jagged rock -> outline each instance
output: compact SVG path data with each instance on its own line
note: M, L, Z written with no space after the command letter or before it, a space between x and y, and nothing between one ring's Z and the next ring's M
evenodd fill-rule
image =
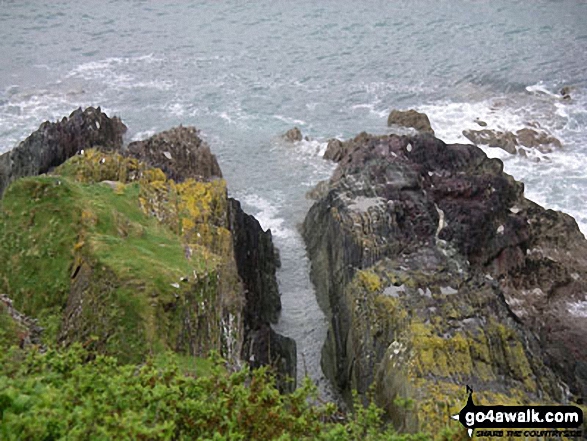
M5 349L1 346L15 344L22 348L31 344L38 345L42 345L41 337L43 330L38 324L36 320L29 317L23 314L14 308L12 300L4 294L0 294L0 349Z
M287 141L290 142L297 142L302 141L303 137L301 132L299 128L298 127L294 127L286 132L282 137Z
M406 111L396 110L392 110L387 121L388 126L395 125L411 128L413 128L419 132L435 134L432 128L428 117L426 114L418 112L412 109Z
M571 98L570 91L571 93L571 87L569 86L565 86L561 88L560 93L563 99L568 100L572 99Z
M370 136L366 133L362 132L353 139L342 141L334 138L328 141L327 148L323 156L323 159L331 160L335 162L338 162L350 152L358 146L362 145L364 141L365 137Z
M323 156L324 159L331 160L337 162L344 156L345 152L345 148L346 144L342 141L335 138L328 141L326 150Z
M349 400L351 387L364 395L373 383L376 397L396 426L409 430L442 428L446 423L443 416L458 412L463 407L464 385L470 385L496 404L531 402L564 402L567 385L575 399L585 399L586 388L587 334L581 321L587 304L587 243L570 216L541 208L523 197L523 185L503 172L503 164L472 145L447 145L431 136L374 136L361 134L362 142L349 151L339 162L324 196L312 206L303 224L303 234L312 265L311 276L322 304L328 305L331 320L322 360L324 372ZM413 399L419 406L411 410L397 405L397 397Z
M276 368L279 376L279 385L285 390L295 387L296 369L296 347L295 340L276 334L269 325L277 322L281 306L281 302L275 273L280 264L279 255L273 244L270 230L264 231L257 220L243 211L239 202L231 198L229 202L228 218L233 240L235 258L238 272L245 289L245 299L244 316L245 334L242 358L256 367L265 364L270 364ZM295 380L292 384L284 381L287 376Z
M137 141L129 144L125 153L142 161L153 167L160 168L170 178L178 182L191 178L199 180L209 180L223 177L215 156L211 152L209 146L198 135L199 131L193 127L178 127L155 135L144 141Z
M465 137L475 144L487 145L490 147L497 147L502 149L511 154L516 154L517 139L515 135L508 131L504 132L490 129L485 129L481 130L465 130L462 132Z
M320 181L313 189L309 190L306 194L306 198L314 200L318 200L324 196L327 193L329 189L329 185L328 181Z
M33 133L12 150L0 156L0 197L9 184L20 177L33 176L44 173L59 165L82 150L97 146L107 150L119 149L122 145L122 136L126 130L126 126L116 117L110 118L98 108L89 107L84 110L78 109L71 113L69 117L55 123L45 122Z
M544 131L540 131L530 128L523 128L514 133L508 131L504 132L490 129L476 130L466 130L462 132L465 137L477 145L487 145L490 147L496 147L501 148L511 154L516 154L518 150L517 147L521 146L529 148L535 148L543 153L547 153L551 152L553 147L561 148L561 144L559 140Z
M553 147L559 148L562 146L560 141L556 138L543 131L539 131L529 128L524 128L516 132L517 140L518 144L530 148L536 148L543 153L547 153L552 152Z
M276 322L281 306L275 272L279 264L279 256L269 231L265 232L254 218L243 212L238 202L227 197L226 185L215 157L193 127L172 129L121 149L123 125L117 118L110 119L98 109L89 108L84 111L78 110L60 123L43 125L14 151L3 156L3 186L21 176L32 176L56 167L49 176L15 182L6 193L0 213L0 274L0 287L8 292L22 311L60 325L46 338L66 344L81 341L97 350L116 355L123 361L138 361L148 353L170 349L184 354L206 356L209 350L215 349L231 362L257 360L255 365L274 364L284 390L291 390L295 383L285 383L285 376L296 377L296 355L295 342L274 332L269 324ZM12 167L10 160L24 156L33 158L34 167ZM25 224L19 216L29 213Z

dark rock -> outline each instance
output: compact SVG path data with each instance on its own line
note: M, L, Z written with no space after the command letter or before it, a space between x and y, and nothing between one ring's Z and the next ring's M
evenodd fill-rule
M481 120L477 118L475 121L478 125L482 127L486 127L487 125L487 123L486 122Z
M276 271L280 264L278 253L273 244L270 230L264 231L257 220L243 211L239 202L234 199L229 199L229 227L233 236L234 254L238 272L245 289L245 304L243 315L245 334L242 351L242 358L255 366L270 364L276 369L279 377L279 385L285 390L295 386L296 370L296 347L295 340L276 334L269 325L277 322L281 307L281 303L276 276ZM284 380L291 376L293 384Z
M55 123L45 122L38 129L11 151L0 156L0 196L3 194L9 183L21 177L34 176L48 172L82 150L99 146L107 150L116 150L122 147L122 136L126 130L126 126L116 117L110 118L98 108L89 107L85 110L77 109L69 117Z
M521 396L536 402L564 402L566 384L577 399L585 398L584 364L587 360L587 333L581 324L587 286L587 244L572 217L544 209L524 198L522 184L503 172L503 162L488 157L474 145L446 144L430 136L376 136L361 134L362 141L342 157L324 195L310 208L302 230L312 264L311 275L321 304L327 305L331 320L322 360L324 371L348 400L353 387L362 395L374 384L376 397L396 426L409 430L444 427L444 414L458 413L463 403L452 399L467 384L504 405L505 399L518 404ZM419 409L407 410L396 404L399 396L417 401ZM438 399L444 403L443 411L434 410Z
M283 136L283 139L290 142L297 142L302 141L303 137L301 132L299 128L298 127L294 127L286 132Z
M572 99L571 98L570 91L571 93L571 87L569 86L565 86L561 88L560 93L563 99L568 100Z
M125 153L138 159L153 167L160 168L170 178L178 182L190 178L207 181L216 178L221 178L222 174L215 156L211 152L209 146L198 135L199 131L193 127L180 127L157 134L146 140L134 142L128 145Z
M331 160L337 162L344 156L345 152L345 148L346 144L342 141L335 138L329 140L327 146L326 150L323 156L324 159Z
M426 114L418 112L412 109L406 111L396 110L392 110L387 121L388 126L395 125L412 128L420 132L435 134L432 128L428 117Z
M487 145L490 147L497 147L502 149L511 154L516 154L517 139L515 135L508 131L504 132L488 129L481 130L466 130L462 132L465 137L475 144Z
M338 162L350 152L359 146L361 146L366 138L370 136L366 133L362 132L354 138L346 141L341 141L335 138L328 141L327 148L323 156L324 159L331 160L335 162Z

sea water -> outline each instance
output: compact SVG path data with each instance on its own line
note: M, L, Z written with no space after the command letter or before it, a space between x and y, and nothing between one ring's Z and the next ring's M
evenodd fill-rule
M143 139L154 133L180 124L197 126L217 156L232 195L272 233L284 264L278 274L284 309L276 330L297 339L299 375L309 374L327 394L328 388L320 369L320 349L326 333L327 320L318 306L308 274L309 265L298 229L310 205L304 193L331 174L334 165L321 159L328 137L349 138L362 131L389 134L385 119L392 108L414 108L428 114L438 137L448 142L466 142L461 130L479 128L474 119L484 120L490 128L513 131L537 123L560 139L564 147L554 153L526 158L511 156L498 149L485 148L486 153L503 159L506 171L525 183L526 196L547 207L573 214L583 232L587 232L587 23L587 2L579 0L462 0L310 1L139 1L123 0L99 2L65 0L45 3L0 0L0 152L9 150L46 120L57 120L79 106L101 106L110 116L118 114L129 127L128 139ZM295 125L311 140L287 145L278 136ZM571 101L561 100L559 89L571 85Z

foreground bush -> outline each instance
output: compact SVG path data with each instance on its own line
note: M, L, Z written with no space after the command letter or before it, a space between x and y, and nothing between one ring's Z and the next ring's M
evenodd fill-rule
M425 436L398 436L380 425L380 409L374 406L360 407L353 417L343 423L331 423L335 410L334 404L315 405L316 388L308 381L292 394L280 394L267 371L263 369L252 371L246 368L234 373L227 372L218 361L206 371L181 368L176 356L170 354L163 364L160 360L151 360L142 365L118 365L116 358L92 354L78 346L63 352L49 350L43 354L36 351L25 352L14 349L0 356L0 440L109 440L113 439L162 440L189 440L198 439L221 440L286 440L309 439L332 440L425 440Z

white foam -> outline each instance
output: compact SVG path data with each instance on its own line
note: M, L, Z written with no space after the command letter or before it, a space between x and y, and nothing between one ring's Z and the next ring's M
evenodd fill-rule
M179 117L184 116L186 113L186 109L184 104L177 102L170 104L166 106L166 110L171 114L174 116Z
M583 189L587 186L587 171L583 166L587 161L587 152L584 148L585 130L587 119L587 107L581 90L575 91L573 99L569 101L564 101L554 94L542 83L527 87L528 93L493 98L475 102L455 102L443 101L419 106L418 110L428 115L437 137L448 143L471 143L462 134L462 130L479 130L484 128L475 122L476 118L486 122L488 129L514 132L525 127L531 127L530 123L538 123L540 127L560 139L564 147L547 154L540 153L537 149L527 149L528 157L509 154L502 149L479 146L489 157L502 159L505 171L524 183L526 197L547 208L564 211L574 217L583 233L587 233L587 214L585 210L587 198Z
M276 114L272 117L278 120L282 121L288 124L294 124L304 126L306 125L306 122L302 120L277 114Z
M283 225L285 221L283 218L279 217L279 212L278 208L266 199L255 194L249 194L240 199L254 210L253 215L265 230L270 229L273 236L283 239L291 238L295 235L295 231Z
M308 156L315 157L319 157L321 158L324 154L326 150L328 143L326 142L315 140L307 140L303 140L298 142L297 141L296 146L300 153Z
M355 110L360 109L366 109L370 112L369 113L379 118L385 118L389 115L389 111L385 109L381 110L377 110L376 105L375 103L365 103L363 104L358 104L351 106L351 109Z
M539 95L548 95L552 97L562 98L561 96L550 91L544 83L544 82L540 81L539 83L525 87L527 92Z
M77 78L89 81L100 81L115 89L125 89L148 88L166 91L174 87L175 83L173 81L161 79L155 79L144 81L137 79L136 73L141 71L141 66L145 64L152 64L163 60L153 56L152 54L135 57L110 57L105 59L83 63L77 66L68 73L64 78L71 79Z
M130 140L135 141L142 141L151 137L157 132L157 129L153 127L153 128L135 133Z

